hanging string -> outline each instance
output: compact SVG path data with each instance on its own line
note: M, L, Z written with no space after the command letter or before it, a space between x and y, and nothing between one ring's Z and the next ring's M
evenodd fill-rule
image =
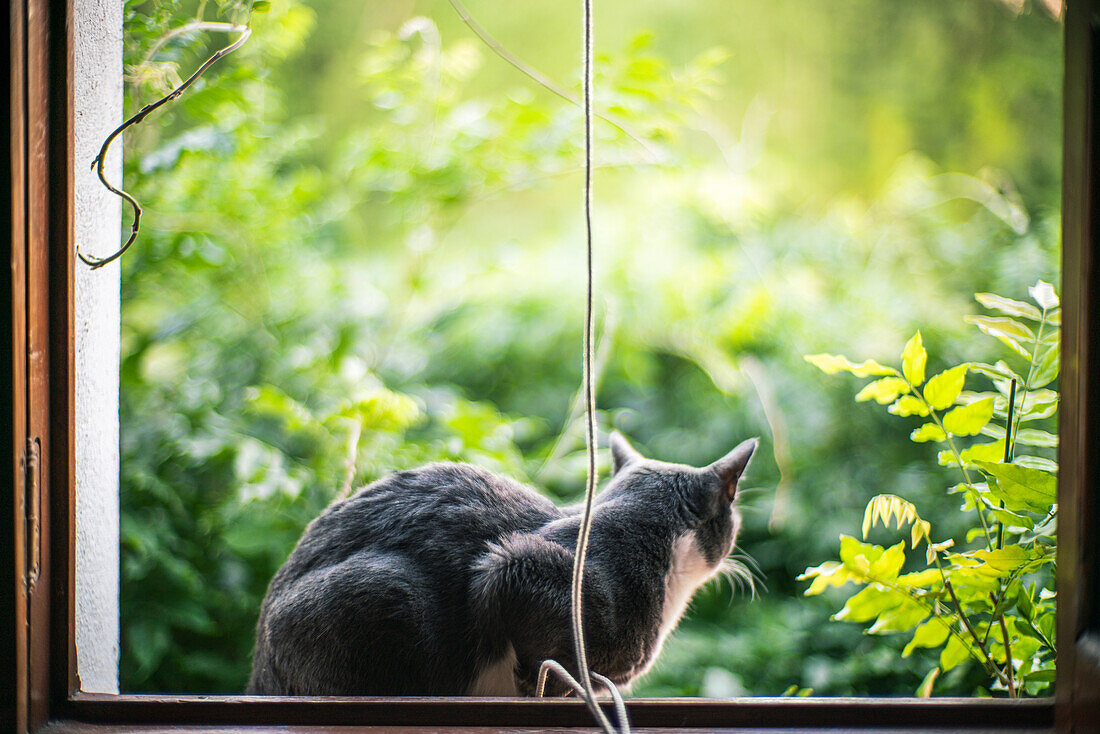
M575 681L565 668L553 660L544 661L539 672L537 696L543 695L548 674L552 671L564 680L585 702L592 714L606 734L629 734L630 730L625 704L614 682L589 670L583 628L583 580L587 550L592 522L592 506L598 480L596 457L596 431L593 334L594 328L593 300L594 282L592 206L592 131L593 43L592 0L583 0L583 101L584 123L584 207L587 281L583 347L583 387L585 411L587 471L584 508L578 534L571 580L571 618L574 653L580 682ZM619 730L612 725L599 705L592 684L593 677L608 689L614 702Z

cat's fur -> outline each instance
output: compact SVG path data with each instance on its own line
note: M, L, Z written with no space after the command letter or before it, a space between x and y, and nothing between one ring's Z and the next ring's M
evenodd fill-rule
M558 508L530 488L471 465L439 462L413 471L396 472L330 507L309 525L294 551L272 580L260 612L249 693L288 695L532 695L541 661L553 657L575 673L570 630L570 581L581 508ZM595 500L584 587L585 630L590 668L623 685L649 669L696 588L714 575L733 547L741 519L733 503L737 483L757 444L756 438L745 442L714 464L701 469L646 459L617 434L612 434L613 478Z

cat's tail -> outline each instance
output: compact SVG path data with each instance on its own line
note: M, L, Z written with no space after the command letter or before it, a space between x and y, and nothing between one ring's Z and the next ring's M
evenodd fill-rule
M475 615L487 625L488 637L501 645L511 644L517 656L517 675L521 688L529 695L533 692L539 666L544 659L554 658L571 668L572 654L570 646L570 584L573 562L573 552L559 544L534 534L515 533L488 545L485 553L476 564L471 583L471 597L476 609Z
M471 590L474 602L485 616L509 627L533 621L531 615L536 614L548 619L569 618L569 586L573 562L573 553L563 546L538 535L525 533L514 533L505 537L498 543L489 543L485 554L477 561L472 579Z

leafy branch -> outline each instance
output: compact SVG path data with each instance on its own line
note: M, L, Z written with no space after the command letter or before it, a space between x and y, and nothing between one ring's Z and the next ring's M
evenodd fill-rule
M866 630L870 634L913 630L913 637L903 655L918 647L941 647L939 666L927 675L918 692L928 696L939 675L971 657L982 665L998 689L1013 697L1040 692L1051 683L1054 663L1053 575L1055 531L1049 522L1056 516L1056 464L1048 457L1014 454L1016 444L1047 448L1056 446L1057 436L1023 424L1051 418L1057 410L1058 393L1046 387L1058 377L1060 305L1051 285L1040 281L1029 291L1036 305L986 293L977 293L976 300L999 315L966 317L983 332L1000 340L1027 363L1026 379L1003 360L995 364L963 363L924 380L928 356L919 332L904 346L900 369L869 360L857 364L840 355L812 354L805 359L827 373L845 372L875 379L860 390L855 400L879 402L894 415L927 419L909 435L914 442L939 442L948 449L939 453L939 464L958 466L964 482L947 491L965 493L964 511L974 511L977 525L967 532L966 543L982 536L984 548L946 552L956 544L953 538L934 544L931 524L921 518L913 504L893 494L878 494L867 503L862 524L864 540L876 522L911 526L912 548L926 542L926 570L898 576L905 562L904 543L887 549L841 537L840 563L830 562L807 570L800 578L813 580L805 594L820 594L827 588L853 582L868 587L852 596L836 618L859 622L876 621ZM903 579L933 601L931 607L907 608L901 600L870 591L889 588L881 576L892 572L896 584ZM968 372L991 379L995 392L964 392ZM984 435L995 441L964 446L959 439ZM1036 584L1041 588L1038 603L1033 599ZM947 626L949 632L930 625L933 621ZM947 608L947 615L939 615L941 601ZM1034 331L1025 321L1037 322Z

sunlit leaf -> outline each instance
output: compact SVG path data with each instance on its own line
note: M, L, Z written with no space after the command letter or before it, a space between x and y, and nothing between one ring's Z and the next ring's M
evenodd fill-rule
M905 631L912 628L928 617L929 613L925 607L907 598L896 607L880 614L871 627L867 629L867 634L881 634Z
M1042 312L1031 304L1007 298L991 293L977 293L974 298L987 308L998 311L1009 316L1021 317L1037 321L1042 320Z
M945 642L950 634L950 622L943 618L931 618L924 622L916 629L912 638L903 650L902 657L907 657L917 648L937 647Z
M1057 392L1049 389L1038 389L1027 393L1018 409L1017 413L1022 421L1038 420L1049 417L1057 411L1059 396Z
M954 404L962 390L969 365L963 364L938 374L930 379L924 389L924 398L934 410L943 410Z
M1009 381L1015 379L1019 385L1023 385L1025 381L1023 377L1017 374L1007 363L1002 360L994 364L981 363L981 362L970 363L971 370L995 380Z
M1013 459L1012 463L1028 468L1035 469L1051 473L1057 473L1058 467L1056 462L1047 458L1028 455L1016 455Z
M871 544L863 543L850 536L842 535L840 544L839 555L842 562L848 570L863 577L867 576L872 564L880 559L885 551L882 547Z
M954 539L948 539L938 543L928 543L926 550L926 561L929 565L933 563L937 555L954 546Z
M905 377L915 388L924 382L927 353L923 346L921 334L918 330L915 335L907 342L902 354L902 369Z
M934 423L930 422L913 431L910 435L910 439L915 442L945 441L947 437L943 430L939 426Z
M983 549L950 555L949 560L971 573L975 573L985 577L1004 578L1034 571L1044 564L1052 562L1054 558L1034 548L1013 545L993 550Z
M880 580L894 580L905 563L904 541L885 549L881 557L871 564L868 573L870 577Z
M1037 429L1029 429L1025 428L1017 430L1014 435L1014 439L1017 444L1021 444L1039 447L1058 447L1058 436L1049 432Z
M853 622L864 622L875 618L887 611L897 608L908 601L907 597L895 591L874 585L867 587L848 599L845 605L833 618Z
M842 563L831 561L808 569L797 577L797 580L813 579L811 586L803 593L808 596L820 594L830 587L840 586L852 580L848 571Z
M1060 342L1055 342L1041 354L1035 363L1035 372L1029 388L1033 389L1046 386L1058 377L1060 368Z
M928 672L920 685L914 694L919 698L932 698L933 688L941 673L941 669L937 666Z
M986 444L975 444L959 452L959 456L966 465L975 465L979 461L995 462L1001 460L1004 454L1004 440ZM940 465L956 465L955 457L950 451L940 452L939 461Z
M941 652L940 659L940 668L945 672L949 671L964 661L971 656L970 649L960 641L959 636L952 636L947 639L946 644Z
M900 394L909 392L909 386L904 379L896 377L885 377L868 384L856 395L855 400L861 402L873 399L880 404L892 403Z
M1035 335L1028 327L1017 321L1007 317L965 316L966 321L974 324L982 331L998 339L1022 356L1030 360L1031 354L1024 344L1035 341Z
M1008 509L1017 510L1026 510L1039 513L1046 513L1057 500L1057 478L1050 473L1040 470L1012 464L985 462L977 462L984 472L997 480L989 483L989 494L998 500L1004 502Z
M805 360L816 366L827 374L834 374L841 371L847 371L858 377L878 376L889 375L898 376L898 370L884 366L873 360L867 360L858 364L852 363L843 356L826 354L805 355Z
M862 526L863 536L866 537L875 523L881 521L884 527L889 528L891 521L895 521L899 529L906 524L911 524L912 547L916 548L919 541L928 539L930 531L930 523L920 518L914 505L900 497L890 494L881 494L872 498L866 505Z
M953 409L942 418L943 428L949 433L962 436L975 435L986 425L993 416L994 398L987 398Z
M1053 308L1059 306L1059 299L1054 290L1053 286L1045 281L1039 280L1035 286L1029 287L1029 293L1038 304L1045 309Z
M914 415L923 417L929 415L929 411L927 407L921 399L912 395L904 395L887 409L889 413L904 417L912 416Z
M942 584L942 577L937 568L930 568L921 571L899 575L895 582L900 586L916 588L928 588L937 587Z

